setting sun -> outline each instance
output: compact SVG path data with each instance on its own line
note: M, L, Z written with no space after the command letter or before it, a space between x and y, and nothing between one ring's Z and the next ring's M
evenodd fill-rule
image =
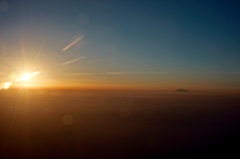
M32 78L33 77L39 74L39 72L35 72L33 73L25 73L20 76L16 81L19 82L27 82L31 80Z
M27 73L25 75L24 73L21 77L21 80L24 81L29 81L31 78L31 74Z

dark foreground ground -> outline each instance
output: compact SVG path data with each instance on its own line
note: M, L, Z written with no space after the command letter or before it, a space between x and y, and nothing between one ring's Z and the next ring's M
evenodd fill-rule
M121 158L177 158L181 157L190 158L216 157L239 158L240 130L240 98L238 95L201 93L179 93L140 91L89 91L32 90L5 90L0 92L0 158L94 158L99 159L112 158L116 159Z

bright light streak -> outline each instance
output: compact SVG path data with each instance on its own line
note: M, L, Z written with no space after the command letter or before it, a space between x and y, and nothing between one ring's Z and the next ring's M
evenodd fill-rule
M81 57L70 60L62 63L63 66L73 63L86 58L85 56L81 56Z
M41 72L35 72L33 73L25 73L20 76L21 77L17 79L16 82L26 82L31 80L31 78L39 74Z
M38 71L33 73L32 72L31 76L35 76L39 74L41 72Z
M82 35L76 39L63 48L62 51L66 51L72 47L81 40L84 36L85 35Z

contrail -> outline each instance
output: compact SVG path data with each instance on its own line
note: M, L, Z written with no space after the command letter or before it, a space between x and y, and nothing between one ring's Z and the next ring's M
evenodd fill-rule
M105 74L110 75L127 75L132 73L130 72L108 72Z
M62 51L66 51L76 44L78 42L85 36L83 35L82 35L76 39L63 48Z
M62 63L63 66L73 63L86 58L85 56L81 56L81 57L70 60Z

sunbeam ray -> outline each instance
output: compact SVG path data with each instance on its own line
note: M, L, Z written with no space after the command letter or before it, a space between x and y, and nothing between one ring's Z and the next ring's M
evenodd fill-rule
M25 50L22 39L20 36L20 40L21 52L24 63L25 67L26 70L27 67L27 59Z
M46 39L44 39L40 47L36 53L35 57L35 61L37 61L38 57L40 56L45 45Z

